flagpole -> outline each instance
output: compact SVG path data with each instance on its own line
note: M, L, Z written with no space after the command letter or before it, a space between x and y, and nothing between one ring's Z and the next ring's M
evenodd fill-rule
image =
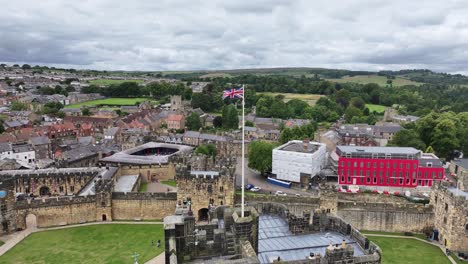
M241 202L241 217L244 217L244 204L245 180L245 131L245 97L246 95L244 86L243 84L243 89L242 108L242 183Z

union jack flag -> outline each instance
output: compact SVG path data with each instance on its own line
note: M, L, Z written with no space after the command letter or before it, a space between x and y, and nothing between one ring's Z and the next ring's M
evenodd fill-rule
M233 88L229 90L224 90L224 92L222 98L224 99L228 97L232 99L235 98L241 98L242 100L244 93L244 87L242 86L243 87L236 89L237 88Z

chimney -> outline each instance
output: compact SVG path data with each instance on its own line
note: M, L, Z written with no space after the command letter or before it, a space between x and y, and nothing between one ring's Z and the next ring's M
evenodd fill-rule
M346 242L344 238L342 241L341 248L345 249L347 246L346 247Z
M309 139L304 139L303 142L303 151L306 152L308 151L309 143L310 142Z

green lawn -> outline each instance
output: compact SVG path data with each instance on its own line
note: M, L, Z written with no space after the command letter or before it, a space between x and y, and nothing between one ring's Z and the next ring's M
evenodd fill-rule
M0 246L4 244L6 242L4 242L0 240Z
M98 106L115 106L130 105L134 105L141 102L149 100L154 101L154 100L147 98L105 98L107 99L102 99L83 102L75 104L71 104L64 107L67 108L80 108L83 106L91 107Z
M289 93L283 93L263 92L259 92L256 94L262 94L275 97L275 96L279 95L283 95L284 97L284 102L288 102L290 100L294 99L298 99L306 101L309 105L313 106L321 97L324 97L324 95L314 94L309 94Z
M135 252L140 255L139 259L139 263L143 263L153 258L163 252L164 246L164 234L163 225L156 224L152 225L146 225L112 224L110 225L95 225L34 233L21 242L5 254L0 257L0 263L45 263L50 264L75 263L79 264L86 263L133 263L132 255ZM157 240L161 240L161 247L157 248L156 245ZM153 240L155 245L151 247L151 240Z
M123 80L105 79L99 79L95 80L92 80L88 83L101 86L102 85L107 86L113 84L120 84L126 82L131 82L142 83L145 81L143 80Z
M378 113L384 113L386 108L386 106L373 104L366 104L365 106L368 108L371 113L374 111Z
M360 230L361 233L367 235L369 234L370 235L374 234L385 235L404 236L406 235L404 233L390 232L374 231ZM426 238L427 237L423 234L417 233L413 233L413 235L407 237L416 237L425 240Z
M168 185L173 187L177 187L177 182L174 180L164 180L166 181L161 181L162 184Z
M140 185L138 192L147 192L147 187L148 183L143 183L143 181Z
M451 263L442 251L438 247L410 238L398 238L378 237L370 235L366 236L381 248L383 253L382 264L426 264L430 263L439 264L449 264Z
M375 83L381 86L386 86L387 84L387 77L385 76L371 75L359 75L355 76L345 76L341 78L331 79L326 79L329 81L341 83L346 83L346 82L363 84L374 83ZM396 77L393 81L392 85L396 87L406 85L421 85L422 83L411 81L411 80L399 77Z

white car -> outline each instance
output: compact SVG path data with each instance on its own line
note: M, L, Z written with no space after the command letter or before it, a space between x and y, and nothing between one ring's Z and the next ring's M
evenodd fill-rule
M262 189L261 188L256 186L252 188L251 187L250 191L254 192L258 192Z
M287 196L287 194L281 191L276 191L275 196Z

